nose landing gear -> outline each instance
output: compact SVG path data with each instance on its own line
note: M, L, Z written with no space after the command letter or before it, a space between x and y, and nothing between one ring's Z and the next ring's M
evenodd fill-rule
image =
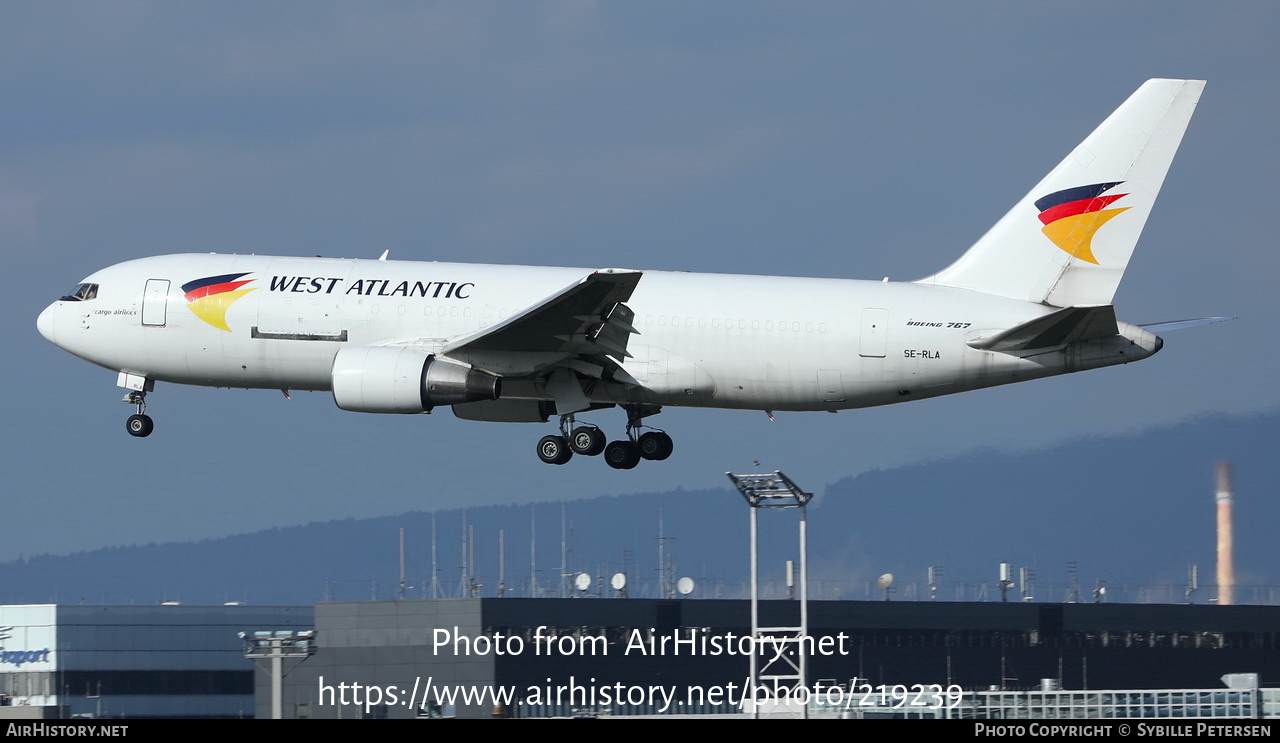
M121 401L135 405L136 413L128 417L126 424L126 429L131 436L138 437L147 437L153 432L154 426L152 418L144 413L145 409L145 391L130 391Z

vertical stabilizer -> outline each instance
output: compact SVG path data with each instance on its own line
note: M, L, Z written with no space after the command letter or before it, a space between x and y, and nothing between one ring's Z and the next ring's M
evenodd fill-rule
M1151 79L1144 84L949 268L917 282L957 287L1060 307L1110 304L1206 82L1198 80Z

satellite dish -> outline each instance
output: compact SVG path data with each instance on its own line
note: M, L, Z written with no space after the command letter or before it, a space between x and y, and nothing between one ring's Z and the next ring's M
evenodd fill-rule
M625 572L618 572L613 575L610 582L612 589L620 591L626 587L627 579Z
M894 583L894 577L892 573L885 573L878 578L876 582L877 589L886 590Z
M677 582L677 590L680 594L685 595L692 593L695 588L695 584L694 580L688 577L682 577Z
M592 579L590 575L584 572L576 575L574 581L575 587L580 591L586 592L591 587Z

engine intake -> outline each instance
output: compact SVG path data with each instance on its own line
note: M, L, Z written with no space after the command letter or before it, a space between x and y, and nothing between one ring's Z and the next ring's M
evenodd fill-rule
M332 385L334 400L339 408L355 412L407 414L429 412L436 406L497 399L500 395L501 383L499 378L479 371L467 365L408 348L384 346L341 349L335 356L332 369Z

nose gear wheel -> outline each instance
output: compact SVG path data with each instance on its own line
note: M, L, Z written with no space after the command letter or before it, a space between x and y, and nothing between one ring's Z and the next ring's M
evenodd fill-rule
M145 399L146 393L142 391L130 391L122 401L135 405L136 413L128 417L126 421L126 430L132 437L147 437L154 431L154 424L152 418L144 413L145 409Z

